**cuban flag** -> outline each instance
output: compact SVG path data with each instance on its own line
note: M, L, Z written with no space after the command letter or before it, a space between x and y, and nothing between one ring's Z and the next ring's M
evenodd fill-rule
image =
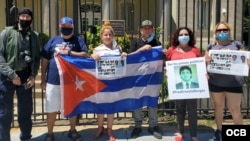
M63 109L60 110L65 117L72 117L72 116L85 113L109 114L132 110L145 106L157 108L158 103L158 99L162 82L163 74L162 72L163 60L162 46L152 47L152 50L129 54L126 59L126 73L123 77L105 78L98 79L96 75L96 65L95 60L88 58L77 57L62 55L56 57L56 60L59 71L62 96L62 105Z

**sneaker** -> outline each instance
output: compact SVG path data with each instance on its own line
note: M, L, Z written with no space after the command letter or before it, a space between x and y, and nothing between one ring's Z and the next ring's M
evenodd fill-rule
M213 137L214 141L221 141L221 131L217 129L214 134L214 139Z
M148 130L148 132L154 136L154 137L158 139L162 139L162 135L161 130L159 126L156 126L152 128L149 127Z
M139 137L140 132L141 134L142 129L140 128L134 128L131 134L131 138L135 138L134 139L138 137Z

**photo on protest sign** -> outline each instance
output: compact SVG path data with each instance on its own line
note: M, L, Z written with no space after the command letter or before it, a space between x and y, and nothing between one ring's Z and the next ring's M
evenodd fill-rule
M205 98L209 98L208 79L207 81L206 72L205 58L203 57L198 57L200 58L185 59L179 60L167 61L165 62L166 66L166 72L168 88L169 98L170 100L183 99L194 99Z
M248 64L247 63L247 59L250 56L249 51L241 51L223 50L210 50L209 52L209 56L213 59L208 63L207 67L207 71L210 73L215 73L231 75L248 76L249 68Z
M101 57L101 59L100 61L96 61L96 76L99 78L106 78L104 79L111 78L120 77L125 75L126 73L126 57L123 57L123 58L119 56L113 56L111 57Z

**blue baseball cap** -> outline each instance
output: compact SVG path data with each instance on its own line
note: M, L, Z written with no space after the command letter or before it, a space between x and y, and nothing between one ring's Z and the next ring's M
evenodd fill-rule
M61 17L60 23L61 25L65 24L69 24L73 26L73 20L71 18L67 17L63 17L62 19Z

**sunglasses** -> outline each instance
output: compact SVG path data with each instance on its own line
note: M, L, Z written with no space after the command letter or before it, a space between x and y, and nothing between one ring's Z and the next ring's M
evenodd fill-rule
M229 29L224 28L222 29L217 29L216 32L222 32L220 31L227 32L229 31Z

